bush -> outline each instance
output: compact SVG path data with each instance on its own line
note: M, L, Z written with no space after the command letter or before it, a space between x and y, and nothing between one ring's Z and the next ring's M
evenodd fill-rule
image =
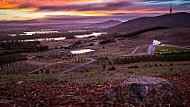
M50 72L48 68L46 71L46 74L49 74Z
M113 39L108 39L100 42L101 45L104 44L115 42L117 42Z
M167 62L172 61L189 61L190 59L190 54L188 53L184 53L182 54L168 54L160 55L144 56L139 56L131 57L121 58L117 58L113 59L112 63L113 62L115 64L126 64L138 62L142 61L140 62L147 61L163 61Z
M37 71L35 71L34 74L39 74L39 72Z
M139 68L139 66L130 66L126 68L132 69L131 68L133 69L134 68Z
M106 69L106 65L104 63L103 65L103 69Z
M26 57L24 55L20 54L10 54L12 55L8 55L0 56L0 66L7 64L13 63L19 61L26 60Z
M107 70L116 70L116 69L113 65L112 67Z

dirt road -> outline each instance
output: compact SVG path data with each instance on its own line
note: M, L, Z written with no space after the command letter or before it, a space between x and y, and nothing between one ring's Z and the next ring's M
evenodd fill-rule
M61 72L59 73L62 74L68 72L70 72L76 69L83 67L92 63L96 61L95 59L89 58L84 58L90 60L90 62L85 63L75 67L69 69Z

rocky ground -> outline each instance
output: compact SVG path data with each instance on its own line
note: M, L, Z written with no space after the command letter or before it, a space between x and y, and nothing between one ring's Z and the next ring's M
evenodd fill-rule
M64 105L71 106L111 106L116 105L112 102L108 102L110 103L104 101L106 94L107 93L113 88L117 85L123 81L119 81L116 83L105 83L83 84L77 84L65 82L43 83L24 83L20 82L16 83L5 83L0 85L0 107L15 106L66 106ZM175 89L177 90L179 101L180 106L189 106L190 104L190 87L189 80L190 82L190 77L189 73L184 72L184 73L179 75L165 76L161 76L161 78L164 78L168 80L173 84ZM126 106L124 105L132 106L132 104L118 104L115 106Z

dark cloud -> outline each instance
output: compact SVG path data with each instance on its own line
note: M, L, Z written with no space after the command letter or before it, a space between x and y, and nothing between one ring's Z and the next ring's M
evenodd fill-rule
M70 10L85 11L90 11L105 10L119 10L128 8L128 7L133 5L132 2L124 1L119 1L121 2L117 2L101 3L88 4L84 5L74 5L58 6L43 6L39 7L39 10L46 10L53 11L66 10Z
M181 2L181 3L190 1L190 0L141 0L144 2L159 3L164 2L171 2L171 3L175 1Z
M35 7L35 5L33 4L27 3L26 3L19 5L18 8L28 8Z
M142 1L153 2L167 2L170 1L168 2L172 1L176 1L174 0L144 0Z
M122 0L117 1L104 2L96 3L84 4L80 4L62 5L51 5L35 6L34 4L26 3L19 5L18 8L30 8L34 7L37 8L37 11L98 11L96 12L103 11L115 11L119 10L136 11L140 10L157 11L161 11L168 10L169 6L169 4L163 4L159 2L163 2L178 1L180 2L180 6L179 4L174 4L177 8L175 9L189 9L189 7L187 1L190 1L190 0L136 0L131 1L127 0L128 1ZM144 4L141 2L147 2L147 3L148 4ZM185 1L186 1L186 4L181 4ZM151 4L152 3L156 4L155 5ZM149 4L148 2L152 2Z
M117 13L113 14L112 14L108 16L76 16L62 15L50 16L46 16L46 18L30 20L9 21L0 21L0 25L3 24L7 25L8 24L32 24L34 23L39 24L43 24L54 23L63 24L80 23L96 23L103 22L109 20L116 20L125 21L139 17L152 16L156 16L160 14L145 14L141 13L143 14L129 13L125 13L119 14L121 13L115 14Z
M175 6L177 10L178 9L190 9L190 3L185 3L183 4L182 4Z
M124 21L134 18L148 16L156 16L161 14L149 14L139 13L141 14L135 13L114 13L116 14L111 14L108 16L70 16L66 15L60 16L48 16L43 20L49 22L53 22L58 21L64 23L90 23L101 22L109 20L117 20Z

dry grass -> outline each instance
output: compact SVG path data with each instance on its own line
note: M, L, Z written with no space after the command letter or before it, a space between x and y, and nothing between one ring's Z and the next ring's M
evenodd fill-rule
M52 81L50 80L59 81L66 81L72 83L76 83L80 84L87 83L105 83L121 81L126 79L127 77L132 76L152 76L156 77L159 76L176 75L180 75L185 71L190 71L190 65L183 64L179 65L165 65L159 64L161 65L151 66L143 66L138 68L130 69L126 67L125 69L121 70L100 70L102 71L96 70L89 70L81 72L73 72L62 74L63 75L48 73L50 74L37 74L27 75L29 74L21 75L7 75L1 76L1 82L16 82L21 80L24 81L28 82L30 81L37 82Z

